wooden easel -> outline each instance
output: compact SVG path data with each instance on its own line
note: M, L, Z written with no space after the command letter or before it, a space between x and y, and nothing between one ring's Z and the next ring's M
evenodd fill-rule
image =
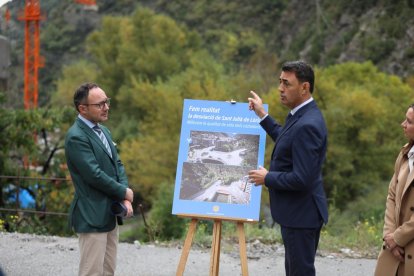
M197 218L191 217L191 220L189 228L184 244L179 264L177 269L176 276L181 276L183 275L194 235L196 231L196 227L197 223L200 219L207 219L214 220L213 230L213 234L211 250L209 276L219 276L219 270L220 248L221 240L222 218L215 218L209 217ZM247 256L246 249L244 226L244 221L234 219L224 219L224 220L236 222L237 226L237 230L239 238L239 250L241 263L242 275L244 276L248 276Z

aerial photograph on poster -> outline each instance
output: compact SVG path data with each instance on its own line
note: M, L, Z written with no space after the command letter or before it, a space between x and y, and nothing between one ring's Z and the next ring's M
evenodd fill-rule
M220 132L194 131L191 131L190 142L187 162L196 163L208 163L225 165L255 167L258 161L259 135L241 134L236 134Z
M236 134L220 132L191 131L187 161L183 163L183 169L181 182L180 197L181 200L188 200L214 202L237 204L249 204L251 197L251 191L252 183L248 182L247 172L255 168L258 161L259 139L259 135L241 134Z

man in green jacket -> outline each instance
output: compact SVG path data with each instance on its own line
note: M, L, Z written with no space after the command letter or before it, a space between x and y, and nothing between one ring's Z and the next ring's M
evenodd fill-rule
M65 151L67 163L75 188L75 195L69 211L69 221L70 225L78 235L79 239L80 254L79 275L115 275L116 262L118 239L118 224L122 224L122 216L128 217L133 215L132 203L133 199L133 192L128 186L128 180L109 131L106 127L100 124L108 119L110 100L102 89L93 83L87 83L80 86L74 94L74 104L79 114L76 120L67 133L65 141ZM124 211L122 215L114 213L112 206L121 206Z

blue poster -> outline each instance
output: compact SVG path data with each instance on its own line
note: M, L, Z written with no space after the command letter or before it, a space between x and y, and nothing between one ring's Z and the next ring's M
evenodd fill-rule
M172 213L176 215L255 221L259 220L261 194L261 186L256 186L248 181L248 171L263 166L266 133L259 124L260 120L248 107L248 103L242 103L185 99L184 101L181 132ZM263 105L266 110L269 106Z

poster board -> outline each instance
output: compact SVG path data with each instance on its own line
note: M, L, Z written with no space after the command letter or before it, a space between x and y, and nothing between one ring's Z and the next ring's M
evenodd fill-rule
M176 215L181 215L203 217L213 217L251 221L259 221L261 193L262 186L256 186L248 181L248 171L263 166L266 134L259 124L260 120L253 111L249 110L248 103L242 103L184 99L180 141L176 175L172 213ZM266 111L268 106L264 105Z

